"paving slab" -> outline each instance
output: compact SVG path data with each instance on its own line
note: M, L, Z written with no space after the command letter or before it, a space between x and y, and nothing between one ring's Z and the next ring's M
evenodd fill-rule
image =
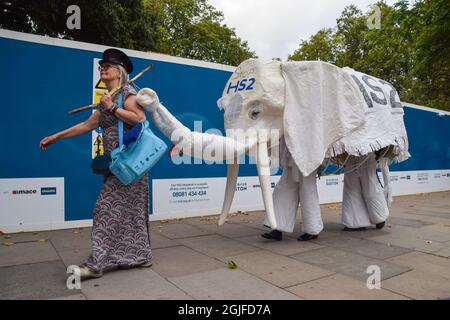
M377 242L365 239L360 239L352 237L347 237L343 236L339 237L330 239L319 239L318 243L323 246L326 246L340 249L342 250L371 258L380 259L382 260L393 257L398 256L411 251L410 249L400 248L402 247L390 246Z
M177 277L220 268L224 268L224 263L183 246L165 248L153 250L153 265L152 270L153 270L165 278L172 277Z
M191 238L179 239L179 242L188 247L194 250L202 253L210 257L216 258L220 258L249 252L259 250L258 248L218 235L210 235L208 236L197 237Z
M200 236L205 235L211 234L213 233L201 229L195 226L185 223L166 223L156 227L152 227L151 234L159 234L166 237L170 239L178 239L183 238Z
M436 252L446 247L445 243L439 242L439 240L449 239L450 235L439 231L435 231L432 229L425 229L430 227L424 227L419 229L400 226L396 226L391 229L392 230L389 234L370 238L371 240L400 247L406 248L418 251L429 252L429 253Z
M339 236L359 238L361 239L390 234L391 231L390 228L386 227L382 229L376 229L375 226L369 227L365 230L361 231L344 231L344 226L340 223L336 223L332 222L330 223L326 223L324 230L319 237L319 239L323 239L322 234L324 231L334 235L335 236Z
M208 216L203 216L191 218L187 218L182 220L181 222L184 223L196 226L199 226L204 224L209 225L217 225L219 219L219 215L212 215Z
M58 252L58 253L64 264L67 267L71 265L80 265L86 262L87 259L91 253L91 249L70 249L72 250L67 250Z
M414 251L409 253L388 259L388 261L399 265L403 265L414 269L420 271L449 279L450 281L450 259L430 254L419 252Z
M226 223L219 227L217 224L206 224L200 225L198 227L211 233L217 234L231 238L241 237L246 236L261 234L261 231L258 229L243 225L239 223Z
M428 203L424 203L423 199L422 202L413 205L413 207L409 206L407 206L418 214L426 214L424 215L433 214L439 214L444 213L442 214L447 214L447 217L450 218L450 210L448 206L449 205L432 205Z
M105 274L102 278L89 280L82 283L81 291L88 300L106 300L104 299L113 300L191 300L192 298L184 292L162 277L152 270L144 269L133 269L109 272Z
M409 298L381 289L368 289L366 283L340 274L336 274L306 283L287 288L287 290L303 299L314 300L404 300Z
M254 232L258 232L270 230L270 228L269 228L263 224L264 220L264 218L249 218L245 216L246 217L243 217L238 220L237 219L233 221L228 222L229 224L234 225L242 225L246 227L251 228L257 230Z
M71 290L67 289L66 284L67 279L66 268L61 261L48 261L39 263L20 265L0 268L1 275L0 280L0 300L35 300L48 299L75 295L81 292L78 290Z
M427 208L416 208L418 209L406 211L408 212L406 213L416 214L414 215L419 215L427 217L441 218L442 219L450 220L450 213L446 212L444 212L444 210L433 209Z
M222 259L225 263L230 260L234 261L239 269L256 276L279 287L284 288L323 277L334 273L316 266L301 262L294 259L263 250L259 251L233 256Z
M387 224L398 225L414 228L420 228L429 225L434 224L431 222L422 221L420 220L408 219L396 217L390 217L387 222Z
M395 216L399 218L410 219L421 221L425 223L428 223L442 225L450 225L450 223L449 219L430 216L422 215L415 214L408 211L404 211L406 212L400 212L395 215Z
M73 295L64 297L60 297L48 299L46 300L86 300L86 298L83 294L79 294L77 295Z
M225 269L221 269L198 273L182 277L170 278L168 280L187 293L196 299L210 300L210 299L233 300L298 300L299 298L293 294L266 282L250 274L238 269Z
M322 219L324 222L324 223L328 222L332 222L336 223L341 224L342 218L341 218L342 216L339 212L339 214L335 212L327 213L323 213L322 211Z
M448 258L450 258L450 242L447 242L443 245L445 245L445 247L433 253L436 255Z
M286 255L290 255L320 248L323 247L311 241L305 242L301 242L289 237L283 237L283 241L275 241L263 238L260 234L252 236L237 238L236 240L243 242L255 247L266 250L271 251L278 254Z
M24 264L36 263L40 262L58 260L60 259L56 251L50 242L46 241L42 242L33 241L33 242L16 243L9 245L0 245L0 267L4 266L8 266Z
M45 232L22 232L20 233L8 234L0 236L0 243L9 242L17 243L28 242L32 242L40 240L48 239L48 234Z
M170 239L162 235L162 234L157 231L151 230L150 233L151 248L154 249L171 247L175 246L180 245L176 240Z
M418 232L422 234L424 237L428 237L432 240L438 241L441 242L445 242L450 241L450 221L448 225L435 225L435 224L427 226L424 227L419 229Z
M382 287L403 295L416 299L426 300L435 299L450 299L450 281L447 279L442 277L416 270L414 270L403 274L384 281L382 283Z
M74 249L90 249L92 245L91 238L91 228L83 228L81 229L72 229L52 231L48 233L49 238L53 245L57 251L64 251Z
M368 267L374 265L380 267L381 271L381 279L384 280L411 270L409 267L397 265L393 263L381 260L369 258L335 248L323 248L293 255L291 257L300 261L318 266L320 267L334 272L343 274L361 281L366 281L369 276L367 272Z

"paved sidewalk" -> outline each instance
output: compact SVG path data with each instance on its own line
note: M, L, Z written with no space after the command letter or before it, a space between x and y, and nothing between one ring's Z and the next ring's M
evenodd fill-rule
M83 282L81 290L68 290L66 286L66 266L82 263L90 251L90 228L5 235L0 235L0 299L450 299L450 192L395 197L388 225L382 230L371 229L359 232L344 232L340 223L340 204L322 205L322 211L325 228L318 239L305 243L296 240L300 232L300 223L292 235L286 235L282 242L272 242L261 237L261 233L267 230L262 224L263 212L235 213L223 227L216 227L217 217L192 218L151 223L151 234L154 257L153 268L115 271L105 274L102 278ZM367 290L367 268L372 265L380 266L381 272L381 290ZM228 261L235 261L237 269L228 269Z

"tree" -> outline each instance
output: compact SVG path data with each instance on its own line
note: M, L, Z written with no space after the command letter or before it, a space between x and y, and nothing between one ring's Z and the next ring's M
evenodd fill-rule
M445 0L420 0L411 5L408 0L400 0L392 7L381 1L374 4L381 10L381 29L369 29L367 21L372 11L364 13L353 5L346 7L337 21L336 27L332 29L324 29L311 36L309 40L301 42L299 47L288 59L293 60L321 60L336 64L341 67L348 66L360 71L380 78L390 82L395 86L403 100L442 109L450 110L450 8Z
M235 31L227 26L222 24L223 18L223 14L210 5L207 0L144 0L144 5L148 11L155 12L157 19L158 31L160 35L159 51L177 56L214 62L235 65L247 59L256 56L250 50L247 43L236 36Z
M154 19L149 11L144 10L141 0L120 1L116 0L99 0L95 1L81 0L46 0L38 1L16 0L9 0L1 2L0 13L0 27L17 31L43 35L112 46L143 50L154 50L158 41L156 27L153 23ZM81 10L81 29L69 30L66 25L66 21L69 16L66 12L69 5L78 5Z
M450 110L450 8L447 1L443 0L430 0L417 3L414 10L420 27L415 37L415 51L413 73L415 81L413 90L418 102L439 108Z
M0 27L21 32L31 33L67 39L144 51L155 51L182 57L233 65L237 65L244 60L256 56L249 48L246 42L237 37L235 31L222 23L223 19L223 14L210 5L207 0L99 0L95 1L81 0L43 0L39 1L17 0L0 0ZM69 16L66 11L70 5L78 5L81 10L81 30L69 30L66 25L66 21Z
M302 41L300 44L300 48L295 51L292 55L289 55L288 60L300 61L303 60L319 60L329 62L335 64L337 56L337 48L336 37L335 37L332 29L323 29L310 37L309 41Z

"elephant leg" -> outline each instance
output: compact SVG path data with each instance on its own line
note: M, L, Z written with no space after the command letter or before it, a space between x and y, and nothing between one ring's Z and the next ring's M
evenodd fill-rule
M370 222L375 225L386 221L389 215L389 210L384 191L377 177L376 168L376 160L373 158L371 158L369 163L361 170L361 181L362 191L368 212L369 216Z
M296 216L299 204L299 183L292 178L292 167L287 167L283 172L282 176L275 187L273 194L274 208L275 217L277 222L277 230L285 232L293 232L295 224ZM264 223L264 225L269 225L269 222L266 216Z
M342 223L347 227L353 229L358 228L362 228L367 227L371 225L369 215L363 195L360 176L359 175L359 169L354 171L346 173L344 175L343 199L342 206Z
M323 222L322 220L316 178L316 170L309 175L305 177L300 173L300 182L299 195L301 207L302 217L302 232L311 235L318 235L323 229Z

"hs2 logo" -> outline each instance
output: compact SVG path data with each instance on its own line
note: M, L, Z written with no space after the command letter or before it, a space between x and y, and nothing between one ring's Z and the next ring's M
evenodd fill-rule
M239 91L249 91L254 89L254 85L256 81L256 78L248 78L250 79L244 78L246 79L241 79L236 82L236 84L235 85L233 81L230 81L230 82L227 89L227 95L230 91L231 90L235 93Z

